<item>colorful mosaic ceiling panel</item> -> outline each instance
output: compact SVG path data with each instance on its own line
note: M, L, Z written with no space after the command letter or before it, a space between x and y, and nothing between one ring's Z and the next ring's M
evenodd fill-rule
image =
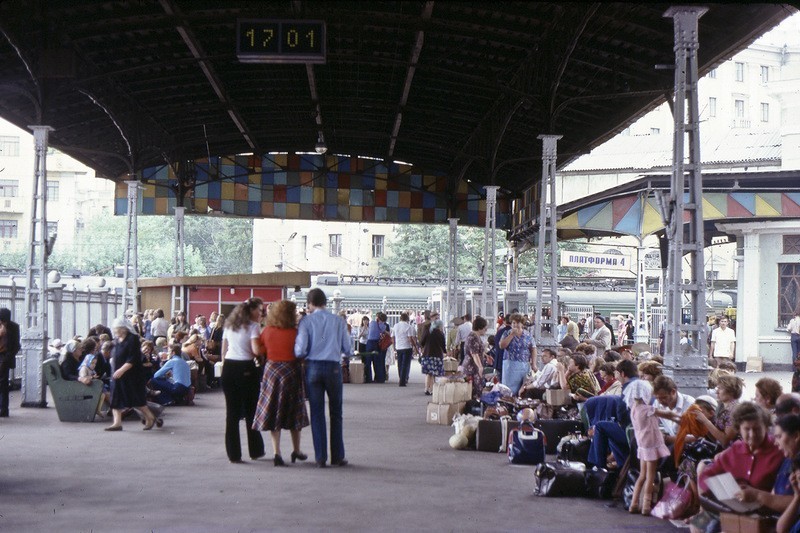
M557 225L559 232L571 237L586 233L597 233L627 235L642 237L655 233L663 229L664 225L655 200L648 192L644 191L589 205L564 215ZM791 218L800 217L800 193L794 192L781 193L775 192L709 192L703 194L703 220L747 219L752 218Z
M483 191L462 180L454 193L448 189L447 177L427 174L409 165L394 163L388 165L372 159L331 155L271 154L261 157L248 155L197 160L189 177L185 205L187 214L206 214L211 213L245 217L366 222L445 223L450 205L460 224L477 226L485 224L486 207ZM143 186L139 201L139 213L145 215L172 215L177 204L177 178L172 167L165 165L146 169L137 175ZM127 214L127 185L119 183L116 190L115 215ZM497 209L497 228L508 228L510 223L509 202L500 198Z

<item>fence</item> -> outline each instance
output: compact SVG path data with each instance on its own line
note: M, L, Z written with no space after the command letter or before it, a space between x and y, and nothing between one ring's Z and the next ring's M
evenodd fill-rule
M110 288L91 288L87 286L81 290L74 285L70 287L59 286L48 289L48 300L46 317L48 325L48 338L70 339L76 335L85 336L90 328L99 323L107 325L116 317L122 314L122 296ZM25 312L24 303L25 289L13 283L9 286L0 286L0 306L9 308L12 312L12 319L23 325Z

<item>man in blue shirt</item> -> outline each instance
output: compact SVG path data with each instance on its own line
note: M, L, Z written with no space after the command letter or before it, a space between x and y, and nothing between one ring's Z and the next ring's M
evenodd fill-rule
M179 343L172 346L172 353L170 358L154 375L150 382L151 389L161 392L154 399L155 402L163 405L172 405L178 400L183 399L190 390L191 382L191 371L189 365L180 355L181 347ZM171 380L167 377L169 372L172 373Z
M307 306L309 313L300 322L294 348L295 355L306 360L306 391L309 401L311 427L317 465L325 468L327 459L327 435L324 409L326 393L328 397L330 415L331 465L344 466L349 463L345 458L342 425L342 396L341 355L352 356L352 346L344 320L326 310L327 298L321 289L316 288L309 291L307 298Z

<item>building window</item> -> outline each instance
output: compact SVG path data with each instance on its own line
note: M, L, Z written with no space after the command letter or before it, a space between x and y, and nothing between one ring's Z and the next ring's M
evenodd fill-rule
M744 118L745 114L744 100L737 100L739 99L735 100L735 117L738 118Z
M783 254L789 255L794 254L800 254L800 235L784 235L783 238Z
M0 156L11 157L19 157L19 137L15 136L0 136Z
M650 130L650 134L652 135L656 135L660 134L660 128L651 128Z
M58 230L58 222L56 221L48 221L47 224L47 237L49 238L56 234Z
M0 237L5 239L10 238L17 238L18 234L18 222L15 220L0 220Z
M59 200L59 182L55 181L47 180L47 199L54 202Z
M793 317L800 300L800 264L796 263L788 263L784 264L778 264L779 274L778 301L778 327L786 327L788 323Z
M329 257L342 257L342 234L329 234Z
M18 197L19 180L0 180L0 197Z
M707 77L715 79L717 78L717 69L715 68L711 70L710 70Z
M763 84L765 84L769 82L769 67L767 66L763 66L763 64L760 68L760 72L761 82Z
M708 101L709 117L716 117L717 113L717 99L714 97L709 97Z
M739 62L735 62L735 80L738 82L743 82L744 80L745 67L744 63Z
M767 103L761 103L761 121L764 122L769 122L769 104Z
M384 255L384 235L372 235L372 258L382 258Z

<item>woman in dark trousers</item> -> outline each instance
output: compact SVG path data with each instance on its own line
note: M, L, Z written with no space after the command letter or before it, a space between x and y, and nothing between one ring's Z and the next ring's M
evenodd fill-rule
M375 319L369 323L367 342L366 346L367 352L376 352L372 357L372 362L374 370L374 383L384 383L386 380L386 350L380 350L379 343L381 333L389 334L389 329L387 323L387 315L382 312L378 312ZM372 382L372 372L365 363L365 383Z
M261 352L259 339L260 331L259 322L262 315L263 301L258 298L251 298L236 306L226 322L222 340L222 387L226 402L226 422L225 441L227 456L232 463L241 463L241 445L239 429L239 420L245 415L249 456L254 460L264 456L264 443L259 431L252 429L258 400L261 375L260 369L256 367L255 358Z

